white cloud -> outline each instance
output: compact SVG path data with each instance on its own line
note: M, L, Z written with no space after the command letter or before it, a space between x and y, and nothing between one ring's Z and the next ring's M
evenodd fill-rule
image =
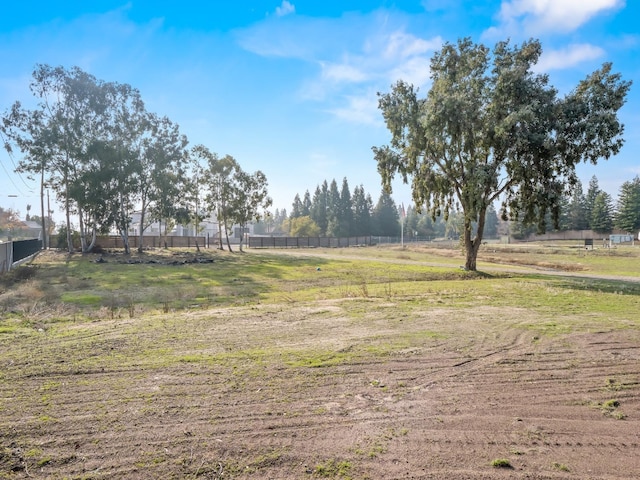
M325 79L336 82L359 83L368 79L368 75L361 69L345 63L339 64L324 62L320 62L322 69L322 77Z
M320 107L322 111L329 112L341 119L369 125L378 117L376 91L387 91L399 78L420 87L428 83L430 58L433 52L442 47L443 40L440 36L423 38L407 31L404 18L395 16L387 10L380 10L369 14L347 13L339 18L311 18L304 16L287 16L285 29L281 20L268 19L236 32L238 41L242 47L259 55L297 59L315 68L314 73L302 81L298 89L298 99L329 104ZM363 91L370 91L370 95L364 98Z
M625 0L513 0L502 2L498 17L501 23L498 27L493 27L486 32L489 35L496 35L524 33L530 35L537 35L544 32L559 32L564 33L574 31L594 17L625 6Z
M275 13L279 17L294 13L295 13L295 6L288 1L287 0L283 0L281 5L278 7L276 7Z
M388 36L387 44L382 56L388 59L406 58L418 55L422 55L440 48L443 43L442 38L438 36L430 40L425 40L403 32L395 32Z
M600 47L589 44L573 44L562 49L543 52L539 61L535 67L535 71L546 72L553 70L570 68L583 62L596 59L604 55L605 51Z
M339 119L353 123L381 126L381 121L376 92L389 90L390 85L401 79L418 87L424 86L429 80L431 53L441 47L443 40L439 37L428 39L419 38L400 29L390 32L377 32L363 40L360 52L344 55L340 62L321 62L322 68L321 76L305 92L308 98L315 94L315 100L340 99L339 104L327 110ZM362 88L368 90L364 94ZM353 90L357 84L358 90Z
M346 104L337 108L331 109L328 111L340 119L353 123L365 124L370 125L380 126L382 122L381 115L378 109L378 99L372 90L368 94L356 96L346 96Z
M429 82L430 72L430 63L429 59L422 57L414 57L410 59L391 70L388 80L392 83L394 83L400 80L418 87L424 86Z

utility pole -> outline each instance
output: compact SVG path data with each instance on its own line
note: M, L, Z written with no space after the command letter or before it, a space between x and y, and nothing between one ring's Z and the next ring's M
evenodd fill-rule
M41 187L40 191L41 209L42 236L42 249L47 249L47 242L46 221L44 205L44 165L42 165L41 172Z
M49 234L50 230L51 216L52 212L50 208L50 204L49 191L47 188L47 212L48 214L46 220L42 220L47 223L46 232L46 248L50 248L50 241Z

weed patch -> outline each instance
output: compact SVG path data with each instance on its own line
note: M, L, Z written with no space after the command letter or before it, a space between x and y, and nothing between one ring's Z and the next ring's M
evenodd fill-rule
M508 459L500 458L498 458L491 461L491 466L495 468L513 469L513 467Z
M353 467L351 462L346 460L338 461L331 459L316 465L312 472L316 476L326 478L348 478Z

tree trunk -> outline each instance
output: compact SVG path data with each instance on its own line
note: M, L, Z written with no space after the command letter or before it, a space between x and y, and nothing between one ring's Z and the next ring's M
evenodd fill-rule
M94 248L96 244L97 238L97 230L95 224L92 227L92 234L91 241L88 247L88 251L90 252L93 251Z
M239 250L241 252L243 252L243 248L244 232L245 228L244 224L242 224L240 225L241 237L240 235Z
M44 206L44 166L42 166L41 171L41 185L40 194L41 206L42 238L42 248L46 250L49 246L46 231L46 220Z
M222 228L222 225L219 219L218 220L218 228L219 250L223 250Z
M120 232L123 243L124 251L125 255L130 255L130 248L128 232L127 233L126 229L121 229Z
M230 242L230 239L228 234L228 230L225 224L225 233L226 241L228 248L229 252L233 252Z
M128 230L128 222L124 219L126 219L126 215L125 211L121 208L119 214L120 218L119 221L120 225L119 227L121 238L123 242L124 252L126 256L131 254L130 248Z
M477 271L477 257L482 240L485 223L486 208L480 209L476 235L474 239L471 238L472 230L472 221L465 214L464 227L464 241L466 258L465 263L465 270L470 271Z
M70 217L70 207L68 185L67 175L65 171L65 177L64 181L65 185L65 209L66 219L67 233L66 231L67 237L67 243L68 251L70 254L74 252L72 237Z
M138 247L137 249L139 253L143 253L143 245L144 235L143 237L144 230L145 208L143 207L141 211L140 222L140 232L138 238Z
M83 254L88 252L86 239L85 234L86 236L85 226L83 218L83 212L82 208L78 207L78 214L79 226L81 246L81 251Z

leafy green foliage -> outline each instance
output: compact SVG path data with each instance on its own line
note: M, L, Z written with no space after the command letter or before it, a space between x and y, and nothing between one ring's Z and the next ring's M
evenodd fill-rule
M291 218L287 222L289 235L297 237L312 237L320 235L320 229L316 223L308 216L300 216Z

